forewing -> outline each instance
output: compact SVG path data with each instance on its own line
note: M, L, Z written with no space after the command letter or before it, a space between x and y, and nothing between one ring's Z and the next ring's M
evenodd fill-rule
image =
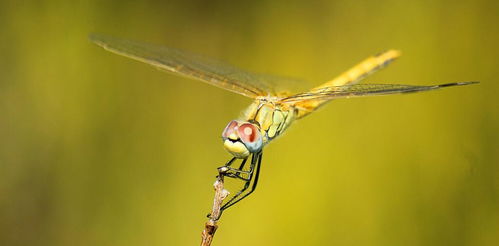
M241 70L230 65L188 52L177 49L149 44L102 35L93 34L89 37L93 42L114 53L146 63L166 71L205 82L212 85L252 98L262 96L277 95L272 81L265 76Z
M467 85L476 83L478 82L460 82L456 83L450 83L437 85L425 86L390 84L358 84L342 86L337 86L325 87L318 90L314 90L306 93L300 93L280 100L284 103L294 103L302 101L315 100L329 100L339 98L358 97L367 96L384 95L406 93L411 93L432 90L445 87Z

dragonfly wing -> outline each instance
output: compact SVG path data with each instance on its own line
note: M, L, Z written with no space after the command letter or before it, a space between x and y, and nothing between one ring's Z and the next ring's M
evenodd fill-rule
M342 86L351 86L358 83L371 74L385 67L400 56L400 52L396 50L387 50L389 51L382 52L374 56L369 57L350 69L333 79L310 90L306 93L302 93L301 95L313 93L317 91L326 90L328 88ZM298 109L298 119L308 114L328 102L326 98L325 100L308 100L296 103L294 106Z
M468 85L477 83L479 82L459 82L455 83L450 83L437 85L423 86L410 85L390 84L358 84L342 86L338 86L324 87L317 90L313 90L309 92L296 94L280 100L284 103L295 103L313 100L320 100L318 101L329 100L339 98L360 97L365 96L386 95L393 94L410 93L433 90L446 87Z
M284 76L280 76L265 74L257 74L262 80L267 82L274 90L275 96L282 98L287 97L293 94L292 92L303 91L307 88L310 88L311 82L306 80L289 77Z
M276 95L272 81L269 81L265 76L241 70L230 65L201 56L177 49L149 44L102 35L92 34L90 37L91 41L114 53L140 61L169 72L202 81L220 88L252 98L260 96Z

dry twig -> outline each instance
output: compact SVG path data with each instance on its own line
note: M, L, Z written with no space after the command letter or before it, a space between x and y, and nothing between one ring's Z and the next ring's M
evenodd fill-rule
M205 223L205 227L202 233L202 239L201 246L210 246L214 235L218 227L217 222L221 215L221 209L220 209L224 199L229 195L228 191L224 189L224 180L223 176L220 172L214 184L215 193L214 198L212 210L209 217L209 221Z

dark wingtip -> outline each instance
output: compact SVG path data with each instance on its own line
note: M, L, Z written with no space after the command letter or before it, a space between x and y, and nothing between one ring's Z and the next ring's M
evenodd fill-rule
M102 41L101 43L102 36L100 34L94 33L90 33L88 36L89 41L91 41L91 42L100 46L102 46Z
M107 41L115 39L111 36L110 36L103 34L95 33L91 33L88 35L88 39L92 42L96 44L105 48L106 47L106 43Z
M438 87L443 88L443 87L460 86L473 84L477 84L480 82L476 81L471 81L467 82L459 82L449 83L438 85Z

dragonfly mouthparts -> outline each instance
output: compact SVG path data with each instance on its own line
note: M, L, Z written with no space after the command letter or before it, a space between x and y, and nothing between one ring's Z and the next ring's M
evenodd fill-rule
M233 143L237 142L240 140L238 139L227 138L229 139L226 139Z

